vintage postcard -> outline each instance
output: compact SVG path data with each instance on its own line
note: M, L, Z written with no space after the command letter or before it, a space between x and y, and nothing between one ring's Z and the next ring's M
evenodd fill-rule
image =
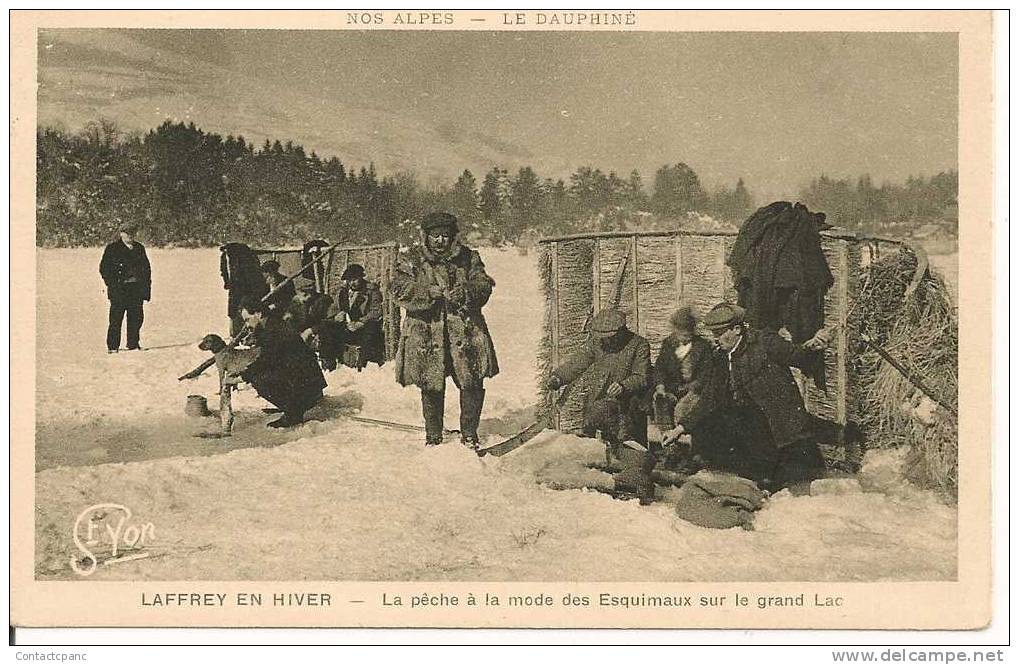
M988 12L395 11L12 12L12 244L11 623L15 626L175 626L976 629L991 622L990 419L992 15Z

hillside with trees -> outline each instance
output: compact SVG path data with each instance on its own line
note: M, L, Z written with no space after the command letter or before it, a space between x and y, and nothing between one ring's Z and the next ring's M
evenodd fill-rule
M694 170L683 162L660 167L649 187L637 170L623 175L584 165L564 179L543 177L527 165L512 172L497 165L484 175L463 171L454 183L423 185L413 173L378 174L373 165L347 165L335 156L324 159L289 140L267 140L258 147L241 136L210 134L193 125L168 121L144 134L123 135L113 123L99 119L75 134L48 127L37 130L37 243L41 246L87 246L108 243L121 219L138 222L147 241L154 245L206 246L234 239L263 246L298 244L314 236L353 243L413 240L418 230L414 221L430 210L442 209L455 213L475 241L492 244L531 242L535 237L595 230L646 230L684 227L735 228L759 205L741 178L733 186L707 191ZM802 202L839 220L855 220L861 230L900 228L954 215L956 172L876 188L864 177L855 186L821 176L801 192Z

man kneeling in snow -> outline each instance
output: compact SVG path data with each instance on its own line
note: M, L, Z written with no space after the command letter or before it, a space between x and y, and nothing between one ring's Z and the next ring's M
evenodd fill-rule
M711 468L724 470L754 481L760 488L772 491L806 483L823 475L826 466L816 441L824 437L820 427L823 422L807 411L790 369L815 367L829 341L829 334L823 329L801 345L784 340L776 331L749 329L744 322L745 311L737 305L722 303L713 308L703 319L717 346L701 383L678 402L675 411L676 428L665 434L663 441L668 445L686 431L695 434L694 452Z
M289 427L303 422L305 412L321 400L326 383L315 354L289 326L278 318L269 316L262 304L254 301L246 301L241 308L241 313L251 333L253 345L260 353L241 373L241 378L252 385L258 394L283 412L283 417L267 425L276 428Z
M620 462L623 470L614 475L614 484L618 491L635 491L642 505L650 504L654 498L654 485L651 474L655 459L649 448L646 414L641 405L647 392L651 373L650 348L648 341L627 328L624 314L616 309L601 310L592 320L590 341L551 372L546 388L553 391L577 380L584 384L583 434L591 438L600 431L611 456ZM635 442L638 447L630 447L626 442Z

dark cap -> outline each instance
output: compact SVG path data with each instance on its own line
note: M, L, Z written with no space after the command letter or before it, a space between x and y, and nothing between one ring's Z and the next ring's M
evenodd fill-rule
M348 280L361 278L365 278L365 270L360 264L352 263L346 267L341 276L341 280Z
M723 302L713 307L703 318L703 322L706 327L713 331L723 330L744 322L745 316L745 310L740 306L727 302Z
M599 337L610 337L615 334L626 326L626 317L619 309L609 308L599 312L593 317L591 325L591 331L594 336Z
M118 223L118 232L123 232L132 235L136 234L139 228L138 224L133 222L126 221L122 221Z
M264 273L268 273L277 271L280 267L279 262L274 260L268 260L261 264L261 271Z
M447 230L457 234L458 230L458 221L456 217L450 213L440 212L434 212L427 214L421 224L421 228L425 233L429 233L439 230Z

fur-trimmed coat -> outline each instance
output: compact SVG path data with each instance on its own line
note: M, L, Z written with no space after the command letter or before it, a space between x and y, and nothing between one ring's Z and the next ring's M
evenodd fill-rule
M396 379L402 386L415 385L426 390L443 391L446 376L452 376L459 388L473 389L482 387L484 379L495 376L499 370L495 350L482 310L490 298L495 282L487 273L479 253L456 242L445 255L437 255L423 246L414 247L398 257L390 288L397 302L405 311L396 359ZM437 287L448 294L462 293L462 298L454 300L446 297L436 298L430 293L431 287Z

